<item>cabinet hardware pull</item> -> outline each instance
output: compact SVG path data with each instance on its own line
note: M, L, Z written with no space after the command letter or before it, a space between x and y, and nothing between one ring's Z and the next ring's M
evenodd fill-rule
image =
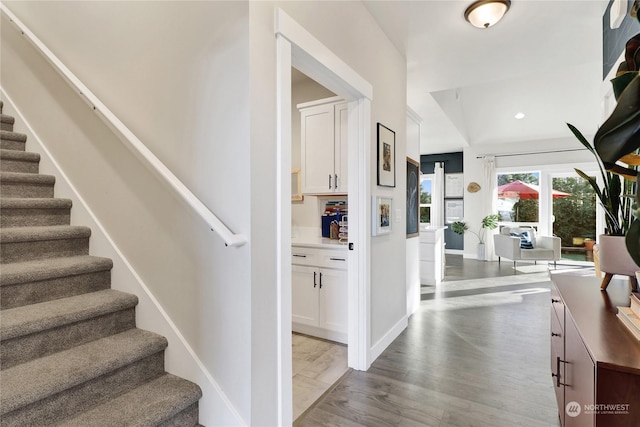
M329 189L333 188L332 187L332 177L330 173L329 175Z
M336 173L334 176L335 187L337 190L338 186L338 176Z
M551 302L554 303L559 303L562 301L558 299L553 299L552 297Z
M335 261L346 261L346 259L342 258L336 258L330 257L330 260Z
M317 285L316 278L317 272L314 272L314 289Z
M319 288L322 289L322 273L319 273L320 280L319 284Z
M294 254L292 255L295 257L306 258L307 256L308 255Z
M554 337L559 337L562 335L558 333L551 332L551 336Z

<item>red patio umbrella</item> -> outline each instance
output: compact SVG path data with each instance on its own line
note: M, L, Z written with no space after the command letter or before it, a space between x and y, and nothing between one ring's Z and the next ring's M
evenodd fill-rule
M538 199L539 195L539 186L533 184L525 183L519 180L517 180L498 187L498 198L515 198L517 197L521 199ZM557 190L552 190L552 197L555 198L567 197L571 194Z

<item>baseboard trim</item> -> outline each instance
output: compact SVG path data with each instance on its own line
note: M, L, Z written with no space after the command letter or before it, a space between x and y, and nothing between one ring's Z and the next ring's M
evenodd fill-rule
M373 345L369 351L369 355L368 366L370 366L382 353L404 330L408 325L408 317L405 315L379 340Z

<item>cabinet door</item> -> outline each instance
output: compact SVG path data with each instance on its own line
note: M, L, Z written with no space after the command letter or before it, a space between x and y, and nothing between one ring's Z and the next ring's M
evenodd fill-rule
M347 103L341 103L336 105L335 106L335 151L334 166L337 183L336 191L342 193L348 193L348 111L348 107Z
M347 272L343 270L320 269L321 278L320 301L320 327L333 331L346 334L347 332Z
M567 312L565 315L565 355L566 359L565 370L565 407L559 410L566 411L564 417L565 422L564 427L593 427L595 424L595 418L594 414L584 412L585 405L595 405L595 366L579 334L577 329ZM577 406L575 404L579 405L579 414L575 416L576 412L567 410L567 405Z
M319 314L319 274L316 268L303 266L293 265L292 268L292 322L312 326L318 326ZM314 287L314 278L316 285Z
M302 165L301 169L302 177L302 191L306 194L326 194L334 191L335 182L334 165L334 104L323 105L306 109L301 112L301 143Z
M565 363L561 362L565 360L564 343L564 309L559 310L554 305L559 303L552 303L550 312L551 322L551 369L559 416L562 425L564 425L565 409L564 387L562 384L565 380ZM562 313L562 319L559 318L559 313Z

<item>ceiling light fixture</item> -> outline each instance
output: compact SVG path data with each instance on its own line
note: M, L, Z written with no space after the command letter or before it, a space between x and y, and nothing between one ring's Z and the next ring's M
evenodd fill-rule
M470 5L466 10L464 14L466 20L474 26L478 28L488 28L494 25L502 19L502 18L509 9L511 4L511 0L478 0Z
M524 118L525 116L525 114L521 112L519 112L515 114L514 118L519 120Z

